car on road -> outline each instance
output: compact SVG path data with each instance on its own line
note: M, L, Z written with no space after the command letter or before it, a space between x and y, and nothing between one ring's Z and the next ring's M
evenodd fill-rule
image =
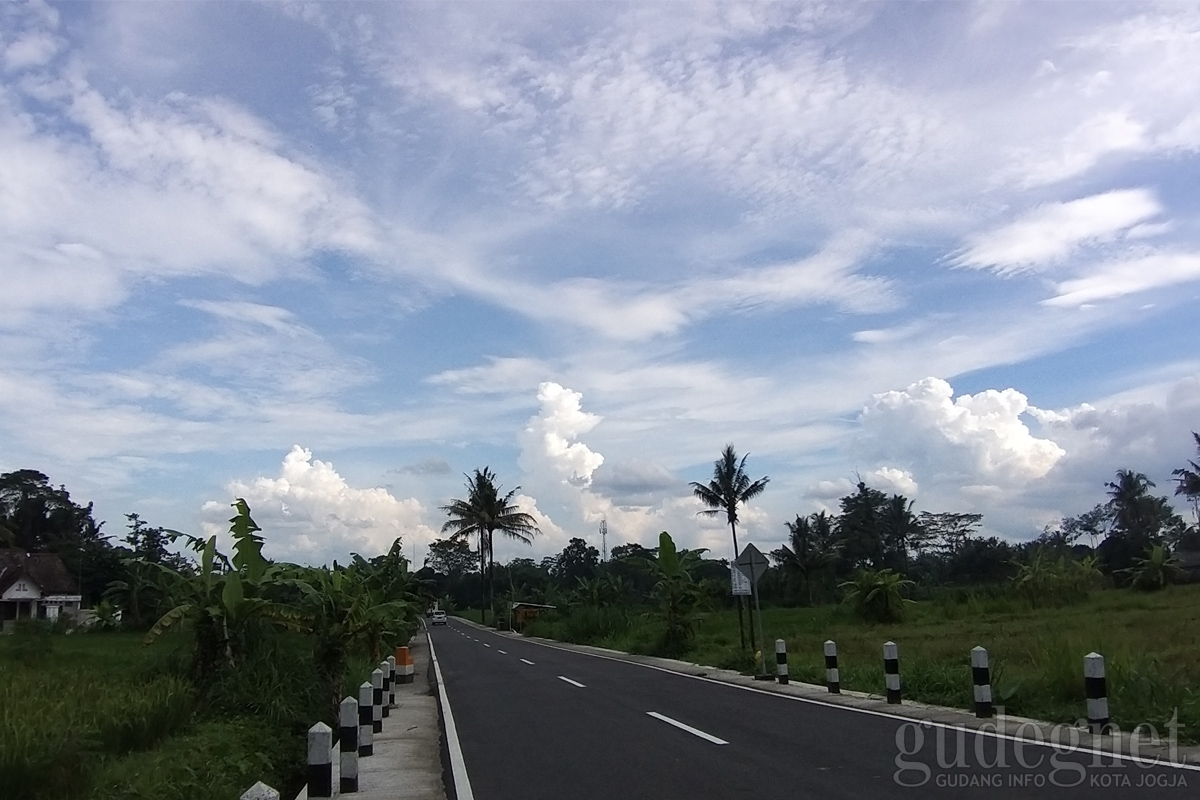
M432 614L431 623L433 625L447 625L447 613L443 610L434 610Z

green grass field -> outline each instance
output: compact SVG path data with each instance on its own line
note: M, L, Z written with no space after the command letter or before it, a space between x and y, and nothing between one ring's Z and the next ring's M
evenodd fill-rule
M1200 742L1200 585L1171 587L1153 595L1121 590L1096 591L1088 602L1062 608L1035 609L1010 596L967 595L961 598L911 604L905 623L875 626L857 620L845 607L773 608L763 610L763 629L769 666L773 669L773 641L780 637L787 641L790 678L821 685L824 681L823 642L832 638L838 645L842 684L847 689L883 694L882 644L890 639L899 645L905 698L963 708L972 708L969 652L976 644L987 648L992 658L995 699L1011 714L1069 723L1085 716L1083 656L1093 650L1105 656L1108 669L1110 705L1114 721L1127 730L1140 723L1150 723L1165 734L1164 725L1178 709L1181 741ZM601 616L616 617L606 633L595 634L600 624L581 626L561 617L536 622L527 632L570 641L582 641L633 652L648 652L654 623L642 614L631 615L629 627L623 627L615 610L605 609ZM739 654L736 611L698 613L695 640L684 658L701 664L752 671L754 663Z
M0 800L137 800L155 798L186 800L230 800L260 779L292 796L304 780L304 730L319 719L325 704L311 659L312 643L297 635L277 635L200 698L186 677L191 637L172 633L151 647L142 646L140 633L64 634L0 636ZM369 671L363 658L352 663L348 679L355 687Z

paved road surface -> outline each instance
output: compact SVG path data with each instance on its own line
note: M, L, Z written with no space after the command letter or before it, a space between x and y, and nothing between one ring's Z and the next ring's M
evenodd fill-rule
M923 747L915 748L916 725L908 721L793 699L556 648L484 630L453 620L431 631L475 797L479 800L616 800L627 798L707 800L810 798L817 800L940 797L987 798L1189 798L1200 792L1200 771L1144 767L1085 754L1057 755L1047 747L1025 746L1020 765L1012 741L932 727L921 731ZM1006 768L982 769L975 749L982 746L985 763L992 764L1002 743ZM897 747L900 728L908 755L907 759ZM958 741L966 745L960 761Z

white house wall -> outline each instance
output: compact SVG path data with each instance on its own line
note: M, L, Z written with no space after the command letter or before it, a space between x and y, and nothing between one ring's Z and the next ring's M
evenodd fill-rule
M41 599L41 594L40 587L30 579L26 578L22 578L18 580L4 592L0 599L5 601L12 600L36 600Z

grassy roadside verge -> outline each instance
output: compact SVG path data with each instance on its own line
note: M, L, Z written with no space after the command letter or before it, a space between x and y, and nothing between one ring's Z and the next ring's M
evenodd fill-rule
M1055 609L1035 609L1010 597L967 596L912 604L907 622L889 625L864 624L840 606L763 609L763 631L770 660L775 638L784 638L788 646L790 677L819 685L824 679L822 644L827 638L838 642L842 686L857 691L883 693L882 643L891 639L899 645L905 698L966 709L972 706L969 653L976 644L987 648L992 657L995 695L1010 713L1057 722L1074 722L1085 714L1083 656L1094 650L1106 656L1112 719L1125 730L1146 722L1165 733L1164 725L1177 711L1181 742L1200 743L1200 586L1174 586L1157 594L1143 594L1122 590L1097 591L1086 603ZM640 653L652 653L657 622L651 611L608 608L577 609L545 617L526 628L528 634ZM736 611L698 613L696 635L682 659L750 673L754 662L739 653Z
M185 800L230 800L260 779L292 796L304 782L304 731L321 716L326 706L307 637L291 634L270 635L249 658L200 695L185 677L192 642L187 634L172 634L153 647L142 646L140 633L95 633L91 634L0 637L0 795L0 800L136 800L158 798ZM371 672L366 658L350 663L346 686L357 686Z

